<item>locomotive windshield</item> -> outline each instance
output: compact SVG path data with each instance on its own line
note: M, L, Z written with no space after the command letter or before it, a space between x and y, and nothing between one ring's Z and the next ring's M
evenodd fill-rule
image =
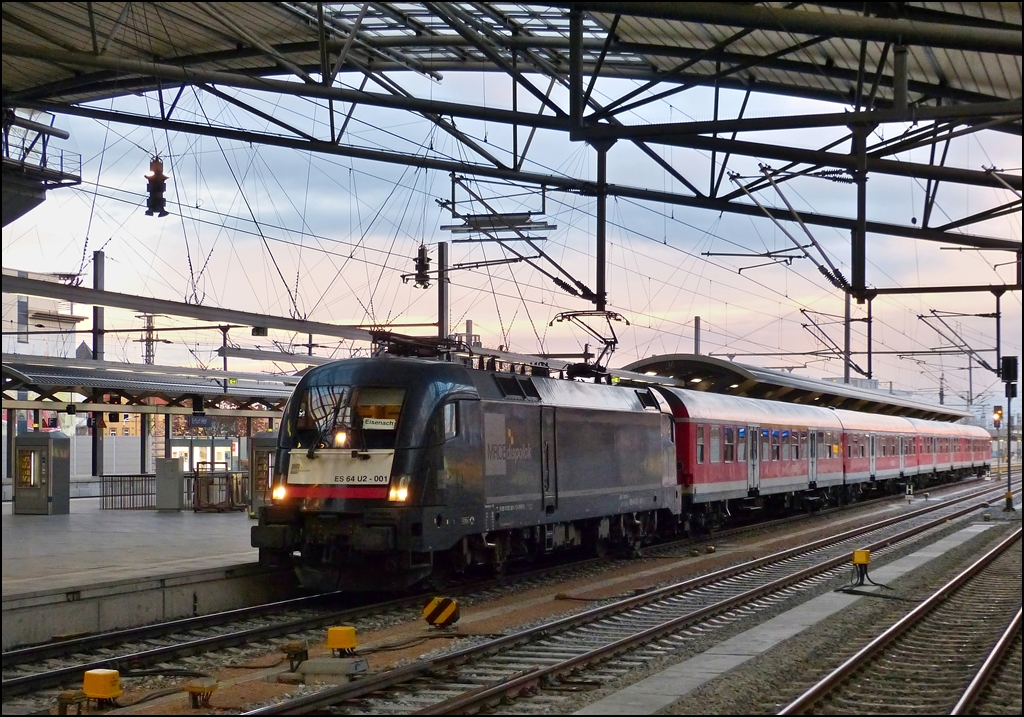
M325 448L362 450L395 448L398 426L405 390L400 388L333 386L312 386L302 393L294 420L294 447L312 451Z

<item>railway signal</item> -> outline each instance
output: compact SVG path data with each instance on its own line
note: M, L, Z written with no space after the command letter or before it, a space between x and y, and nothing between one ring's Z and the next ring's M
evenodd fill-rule
M995 429L1000 428L1003 415L1003 408L1000 406L993 406L993 424Z
M415 286L418 288L429 288L430 284L430 278L429 274L430 268L430 259L428 254L426 245L420 245L415 264Z
M1007 436L1006 449L1007 487L1005 495L1005 512L1014 512L1013 497L1011 486L1012 400L1017 395L1018 361L1017 356L1003 356L1001 360L1000 375L1005 385L1005 394L1007 401ZM993 419L997 429L1001 422L1003 409L997 406L998 420Z
M153 156L150 163L150 171L146 174L148 195L146 215L163 217L168 215L164 194L166 190L166 181L170 176L163 174L163 162L159 156Z

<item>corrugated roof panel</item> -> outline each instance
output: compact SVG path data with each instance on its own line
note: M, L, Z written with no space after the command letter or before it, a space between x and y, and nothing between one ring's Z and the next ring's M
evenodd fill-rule
M841 409L837 409L833 412L841 422L844 430L863 432L885 432L914 433L919 428L930 427L935 428L935 422L921 422L916 425L906 418L886 415L855 412Z
M739 424L762 425L775 425L789 423L827 430L843 427L833 410L813 406L703 392L661 386L661 391L666 391L677 397L686 408L687 414L693 419L732 422Z

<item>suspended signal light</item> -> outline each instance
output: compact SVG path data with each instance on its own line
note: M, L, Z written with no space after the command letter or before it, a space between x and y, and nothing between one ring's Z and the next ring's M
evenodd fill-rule
M166 181L170 176L163 174L163 163L161 157L155 156L151 158L150 170L145 176L148 183L148 194L146 215L163 217L168 215L164 194L166 190Z
M430 278L429 274L430 268L430 259L425 245L420 245L415 264L415 287L425 289L430 287Z

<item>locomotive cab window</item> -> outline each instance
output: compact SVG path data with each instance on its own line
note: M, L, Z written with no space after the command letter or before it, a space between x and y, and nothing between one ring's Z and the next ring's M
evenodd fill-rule
M397 431L405 390L397 388L356 387L336 386L312 386L301 398L295 420L294 430L287 431L294 435L296 448L319 449L323 448L364 450L375 449L392 449L396 446Z
M440 431L439 432L442 440L447 441L455 438L458 434L458 404L454 402L448 402L442 407Z

